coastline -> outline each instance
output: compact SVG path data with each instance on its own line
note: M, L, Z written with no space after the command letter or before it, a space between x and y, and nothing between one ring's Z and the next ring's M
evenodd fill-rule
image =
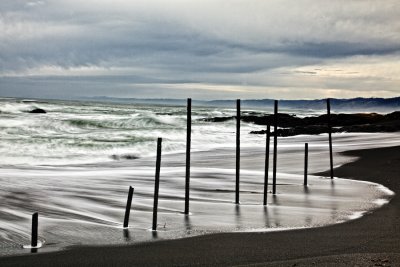
M323 265L347 266L353 264L365 265L384 264L382 266L396 265L400 263L400 214L399 210L400 202L398 195L400 188L398 181L400 170L400 146L395 147L350 151L344 152L345 155L359 157L356 161L345 164L335 170L335 176L345 178L375 182L384 185L396 193L390 202L379 209L358 219L339 224L318 228L314 228L277 232L249 233L229 233L206 235L183 239L143 243L130 246L75 247L59 252L7 257L0 258L0 266L20 266L29 265L52 266L108 266L112 265L125 266L135 265L140 266L198 265L215 266L260 264L262 266L308 266L312 264Z

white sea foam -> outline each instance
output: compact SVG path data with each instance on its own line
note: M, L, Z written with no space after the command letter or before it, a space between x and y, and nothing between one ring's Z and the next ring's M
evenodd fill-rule
M38 240L37 245L38 246L26 245L21 246L25 249L34 249L41 248L44 244L44 243Z

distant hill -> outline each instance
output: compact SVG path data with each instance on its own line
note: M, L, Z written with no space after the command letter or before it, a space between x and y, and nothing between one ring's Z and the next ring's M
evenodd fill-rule
M400 110L400 97L396 97L392 98L362 98L340 99L332 98L331 101L332 110L336 111L365 112L390 112L396 110ZM118 98L103 96L98 97L88 97L84 99L86 100L101 101L108 102L140 104L150 104L173 105L186 105L186 99L150 99L128 98ZM326 109L326 99L318 99L314 100L279 100L279 105L280 109L295 110L321 110ZM242 106L246 108L273 109L274 99L254 99L252 100L242 100ZM230 107L234 108L236 104L236 100L193 100L193 105L223 107Z

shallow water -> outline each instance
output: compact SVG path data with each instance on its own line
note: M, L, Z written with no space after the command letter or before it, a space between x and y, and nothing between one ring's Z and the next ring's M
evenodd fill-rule
M208 233L239 231L266 231L321 226L353 219L384 204L390 199L392 192L377 184L339 179L330 180L325 177L309 176L309 187L303 187L303 151L305 142L309 143L309 169L312 174L329 168L327 135L279 138L277 195L268 194L268 207L262 206L263 195L265 136L248 134L251 130L263 127L249 124L242 124L241 183L240 206L234 204L235 172L234 152L235 124L233 120L220 124L195 121L193 127L190 216L183 216L184 200L185 155L181 152L185 147L185 115L183 107L134 107L100 104L85 104L83 113L77 103L57 103L34 104L53 112L41 115L23 113L26 103L3 103L10 110L4 114L3 106L0 123L2 129L0 179L0 255L31 252L21 247L30 243L31 213L39 211L39 235L44 245L38 252L60 249L70 245L128 244L138 242L191 236ZM334 139L334 152L352 149L394 145L400 141L400 134L335 134ZM155 165L155 140L158 135L164 138L157 233L151 231ZM129 229L123 229L122 224L129 185L135 188ZM230 114L235 110L200 108L195 113L196 118ZM140 158L134 160L114 160L112 155L134 154ZM353 159L335 154L335 166L340 165ZM141 112L154 119L147 124L140 120ZM82 121L82 116L90 117L91 124L79 122L71 125L69 121Z

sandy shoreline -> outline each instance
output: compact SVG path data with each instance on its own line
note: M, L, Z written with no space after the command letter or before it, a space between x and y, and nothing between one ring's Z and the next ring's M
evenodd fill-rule
M400 262L400 200L398 196L400 186L398 182L400 171L400 147L385 148L362 150L345 152L346 155L360 157L357 161L343 165L335 171L335 176L380 183L397 193L389 204L359 219L340 224L324 227L280 232L260 233L237 233L215 234L183 239L139 244L130 246L90 247L74 247L68 250L53 253L7 257L0 258L0 266L25 266L29 265L52 266L133 266L140 266L199 265L208 266L261 264L259 266L308 266L312 264L322 265L347 266L357 264L364 266L398 266Z

